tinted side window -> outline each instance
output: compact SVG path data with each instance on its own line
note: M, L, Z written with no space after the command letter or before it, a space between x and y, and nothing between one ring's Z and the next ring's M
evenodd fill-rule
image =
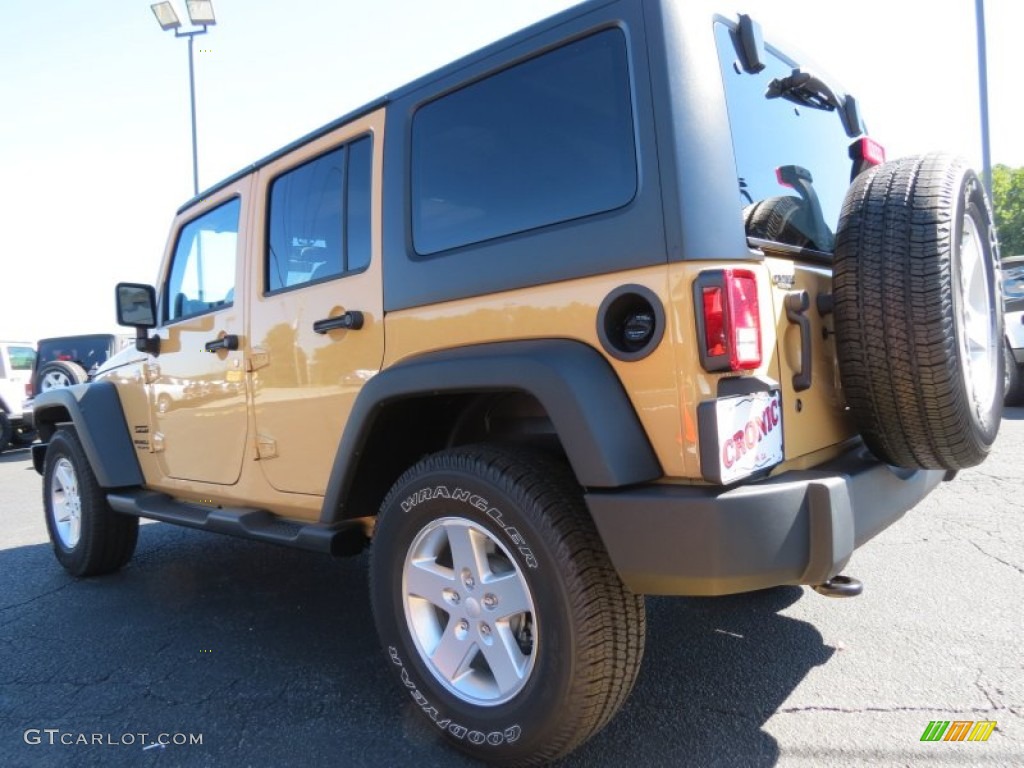
M637 188L637 167L625 37L619 29L610 29L564 46L462 88L420 108L413 117L411 170L413 243L418 254L425 255L622 207L634 198Z
M370 211L372 140L366 137L321 156L281 175L271 183L268 206L268 241L265 291L273 292L336 277L364 269L370 262Z
M240 200L236 198L207 212L185 225L180 232L165 293L165 319L171 322L232 305L234 294Z

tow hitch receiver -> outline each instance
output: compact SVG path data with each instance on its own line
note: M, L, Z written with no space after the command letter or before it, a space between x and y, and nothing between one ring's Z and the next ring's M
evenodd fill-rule
M863 590L863 583L857 579L849 576L842 575L838 575L821 584L811 586L818 593L828 597L839 598L854 597L860 595Z

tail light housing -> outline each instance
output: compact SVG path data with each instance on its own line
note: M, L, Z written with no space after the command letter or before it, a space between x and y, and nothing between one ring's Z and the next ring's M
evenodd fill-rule
M870 168L884 163L886 159L886 151L882 144L871 138L864 136L853 142L849 148L849 155L852 162L851 182L861 173Z
M694 282L694 305L697 311L697 324L698 348L702 365L709 372L750 370L760 368L762 360L762 338L756 273L747 269L723 269L703 271Z

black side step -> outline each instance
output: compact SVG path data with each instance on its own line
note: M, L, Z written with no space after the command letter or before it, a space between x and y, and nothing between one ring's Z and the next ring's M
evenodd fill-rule
M331 527L318 523L301 523L285 520L268 511L254 508L224 508L177 500L165 494L146 490L130 490L109 493L107 497L112 508L121 513L199 529L311 551L326 553L337 556L358 554L368 541L362 523L348 522Z

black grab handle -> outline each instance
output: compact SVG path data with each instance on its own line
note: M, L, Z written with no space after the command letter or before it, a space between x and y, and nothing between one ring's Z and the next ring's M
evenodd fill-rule
M813 356L810 320L805 314L810 306L810 300L807 291L800 291L788 293L785 298L785 308L788 320L799 327L801 342L801 363L800 372L793 375L793 389L798 392L810 389L812 382L812 354Z
M338 316L319 320L313 323L313 331L319 334L325 334L332 330L336 330L340 329L356 331L362 329L364 322L364 317L362 312L358 311L348 311Z
M223 350L234 351L239 348L239 339L237 335L229 334L220 338L205 343L205 350L212 353Z

